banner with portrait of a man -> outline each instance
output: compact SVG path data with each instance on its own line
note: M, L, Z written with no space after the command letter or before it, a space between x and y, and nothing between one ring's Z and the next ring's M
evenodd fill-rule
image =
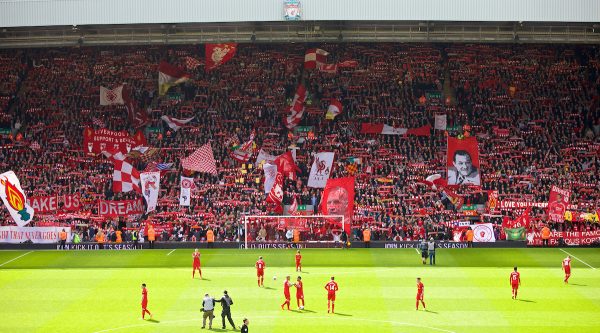
M354 210L355 182L355 177L345 177L336 179L328 178L321 201L320 212L324 215L344 215L344 229L348 235L350 235L352 218Z
M476 137L470 137L461 139L450 137L448 137L447 162L447 175L448 185L470 185L481 186L479 156L477 141Z
M550 192L548 205L547 209L548 219L553 222L565 222L565 212L569 203L571 191L562 189L558 187L553 185Z

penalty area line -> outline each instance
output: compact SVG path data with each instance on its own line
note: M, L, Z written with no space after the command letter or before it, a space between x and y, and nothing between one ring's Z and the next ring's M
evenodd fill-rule
M28 252L23 254L17 257L5 262L1 264L0 263L0 267L1 267L20 258L21 258L35 251L30 251Z
M168 256L173 253L176 249L174 249L168 253L167 256Z
M559 250L561 250L563 252L576 259L587 266L595 270L597 268L595 268L582 260L575 256L564 250L559 248Z

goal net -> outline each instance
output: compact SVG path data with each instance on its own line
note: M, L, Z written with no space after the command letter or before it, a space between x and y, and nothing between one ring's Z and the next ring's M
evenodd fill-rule
M248 242L257 242L272 243L296 241L299 242L338 242L345 225L345 219L343 215L310 215L306 216L298 215L267 216L255 215L245 215L243 221L245 230L244 237L245 248L248 248Z

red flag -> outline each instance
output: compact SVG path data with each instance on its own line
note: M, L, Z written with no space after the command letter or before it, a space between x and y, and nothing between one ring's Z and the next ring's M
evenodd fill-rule
M221 44L206 44L205 49L206 60L205 61L205 70L210 71L219 66L227 62L235 55L237 48L237 43L225 43Z
M354 177L347 177L335 179L329 178L324 190L320 206L320 212L325 215L344 215L344 229L348 235L350 235L351 229L351 225L354 212L354 199L355 193L354 189L355 179Z
M306 99L307 94L306 93L306 89L301 83L297 88L292 104L288 109L288 115L284 120L284 125L289 129L291 129L298 125L302 119L305 110L304 103Z
M140 182L140 174L138 170L125 160L125 156L117 148L109 151L103 151L103 154L107 157L111 159L114 165L113 180L113 192L126 192L133 191L141 193Z
M278 156L273 163L278 166L277 167L278 172L282 173L284 176L294 180L296 179L296 172L300 172L301 170L295 163L290 151Z
M338 62L338 67L343 68L357 68L359 64L358 65L358 61L354 60L345 60L347 61L343 61L339 63Z
M562 189L556 186L552 186L550 193L547 211L548 217L550 221L557 222L564 222L564 216L567 206L569 202L571 191Z
M202 64L202 62L201 61L189 56L184 58L185 62L186 69L191 70L195 69L196 68Z
M333 74L337 73L338 64L323 64L318 67L319 69L319 71L326 73L333 73Z
M146 112L140 109L137 103L133 98L131 90L131 87L126 86L123 90L123 97L128 114L129 120L133 128L137 128L142 127L149 123L148 114L147 116Z
M281 172L278 172L273 187L272 187L266 200L269 205L269 211L278 214L283 214L282 200L283 202L283 176Z

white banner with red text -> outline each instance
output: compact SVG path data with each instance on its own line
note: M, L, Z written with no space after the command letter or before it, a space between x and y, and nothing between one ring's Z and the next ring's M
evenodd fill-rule
M67 240L71 239L71 229L62 227L28 227L6 226L2 226L0 229L0 243L22 243L28 241L39 244L46 243L57 243L59 238L59 233L64 229L67 234Z

